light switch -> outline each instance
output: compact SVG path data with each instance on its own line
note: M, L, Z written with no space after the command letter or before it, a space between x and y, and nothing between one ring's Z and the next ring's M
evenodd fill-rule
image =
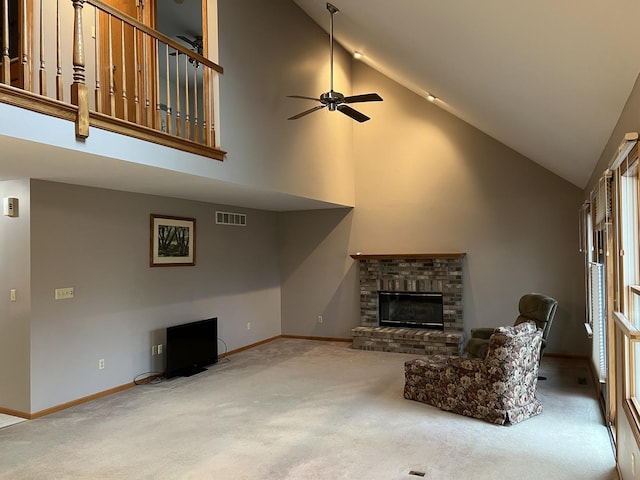
M16 289L11 289L10 292L10 301L12 302L16 302Z

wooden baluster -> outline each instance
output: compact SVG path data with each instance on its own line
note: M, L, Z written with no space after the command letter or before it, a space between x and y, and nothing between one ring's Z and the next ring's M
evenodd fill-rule
M197 72L198 64L194 63L194 105L194 141L199 144L199 135L198 114L198 103L199 101L197 83Z
M103 107L100 75L101 69L100 42L100 26L99 28L100 13L96 6L94 9L94 18L95 40L94 44L95 56L94 66L95 70L95 89L94 93L95 103L95 110L100 113L103 113Z
M203 81L202 86L202 96L203 102L202 109L203 107L202 118L202 143L207 144L208 140L208 106L206 101L208 88L206 81L206 75L209 68L203 65L202 78Z
M43 0L40 0L40 26L39 30L40 38L40 49L39 56L40 60L39 75L39 91L40 95L47 96L46 74L45 57L44 51L45 47L44 13Z
M207 142L207 146L215 147L216 143L215 122L214 123L215 115L215 111L214 104L215 106L214 95L214 88L213 84L217 74L212 70L208 68L208 86L207 103L207 107L209 111L209 132Z
M190 111L190 107L189 102L190 101L189 94L189 63L188 58L189 57L185 56L185 116L185 138L189 140L191 139Z
M141 112L140 108L139 95L139 75L138 48L138 31L137 27L133 27L133 35L134 49L133 53L134 59L134 104L135 108L134 113L134 123L141 124L140 119Z
M155 126L157 130L162 130L161 112L160 95L160 80L159 57L159 43L158 39L155 39L154 44L155 45L154 52L156 60L155 65L156 72L155 73L155 97L156 105Z
M126 68L125 36L125 22L121 20L121 58L122 62L121 71L121 85L122 96L123 118L126 121L128 121L128 102L126 89L127 85Z
M143 44L143 75L144 77L143 81L145 113L145 123L147 127L152 127L152 119L149 94L150 88L149 70L148 66L150 61L148 51L148 45L149 39L147 34L143 32L142 34L144 39Z
M71 87L71 98L72 104L76 105L78 109L76 124L76 136L80 138L85 138L89 136L89 114L87 89L85 81L85 67L83 37L82 25L83 27L82 11L85 0L73 0L74 14L73 58L73 83Z
M22 88L26 91L32 91L31 86L31 69L29 53L29 28L28 14L29 10L27 7L27 0L23 0L21 3L21 23L22 27L21 44L21 80Z
M167 108L166 115L166 131L168 134L172 134L171 117L171 112L170 79L169 56L169 45L167 44L165 49L166 65L166 104Z
M113 62L113 47L112 24L112 15L108 13L108 47L109 67L108 71L109 75L109 105L110 109L109 114L115 117L116 115L115 88L115 83L114 72L115 66Z
M0 83L9 85L11 81L10 74L9 39L8 3L8 0L3 0L3 12L1 20L2 24L1 54L0 59L2 63L2 75L0 78Z
M210 140L211 142L210 130L209 125L213 125L210 116L209 99L209 95L211 87L209 80L210 72L210 68L203 65L203 106L204 110L203 131L204 138L203 139L203 143L207 145L211 145Z
M60 7L60 0L57 0L56 13L56 99L60 101L64 101L62 70L61 34Z
M176 136L180 137L182 136L181 119L181 105L180 98L181 94L180 89L180 82L179 78L180 74L179 71L179 59L180 55L179 51L176 51L175 59L176 59L175 65L176 69Z

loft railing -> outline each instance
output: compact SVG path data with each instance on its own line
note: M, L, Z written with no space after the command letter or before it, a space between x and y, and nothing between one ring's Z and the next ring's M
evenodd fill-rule
M0 102L9 103L74 121L76 125L76 137L88 137L92 126L222 160L225 153L217 147L214 119L214 97L216 76L224 71L220 66L146 25L98 0L0 0Z

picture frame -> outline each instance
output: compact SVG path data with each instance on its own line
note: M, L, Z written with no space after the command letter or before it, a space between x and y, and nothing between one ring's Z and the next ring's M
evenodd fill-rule
M196 218L191 218L152 214L150 216L150 267L165 266L194 266L196 258Z

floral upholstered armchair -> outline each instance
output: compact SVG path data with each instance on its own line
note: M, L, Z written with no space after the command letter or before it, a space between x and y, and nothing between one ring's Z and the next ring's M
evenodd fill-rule
M535 323L523 323L515 326L496 328L489 341L489 349L484 359L453 356L436 355L419 358L405 362L405 378L404 397L410 399L436 406L443 410L481 419L495 424L516 423L542 412L542 406L535 396L538 377L538 368L542 337L542 331L536 328Z

